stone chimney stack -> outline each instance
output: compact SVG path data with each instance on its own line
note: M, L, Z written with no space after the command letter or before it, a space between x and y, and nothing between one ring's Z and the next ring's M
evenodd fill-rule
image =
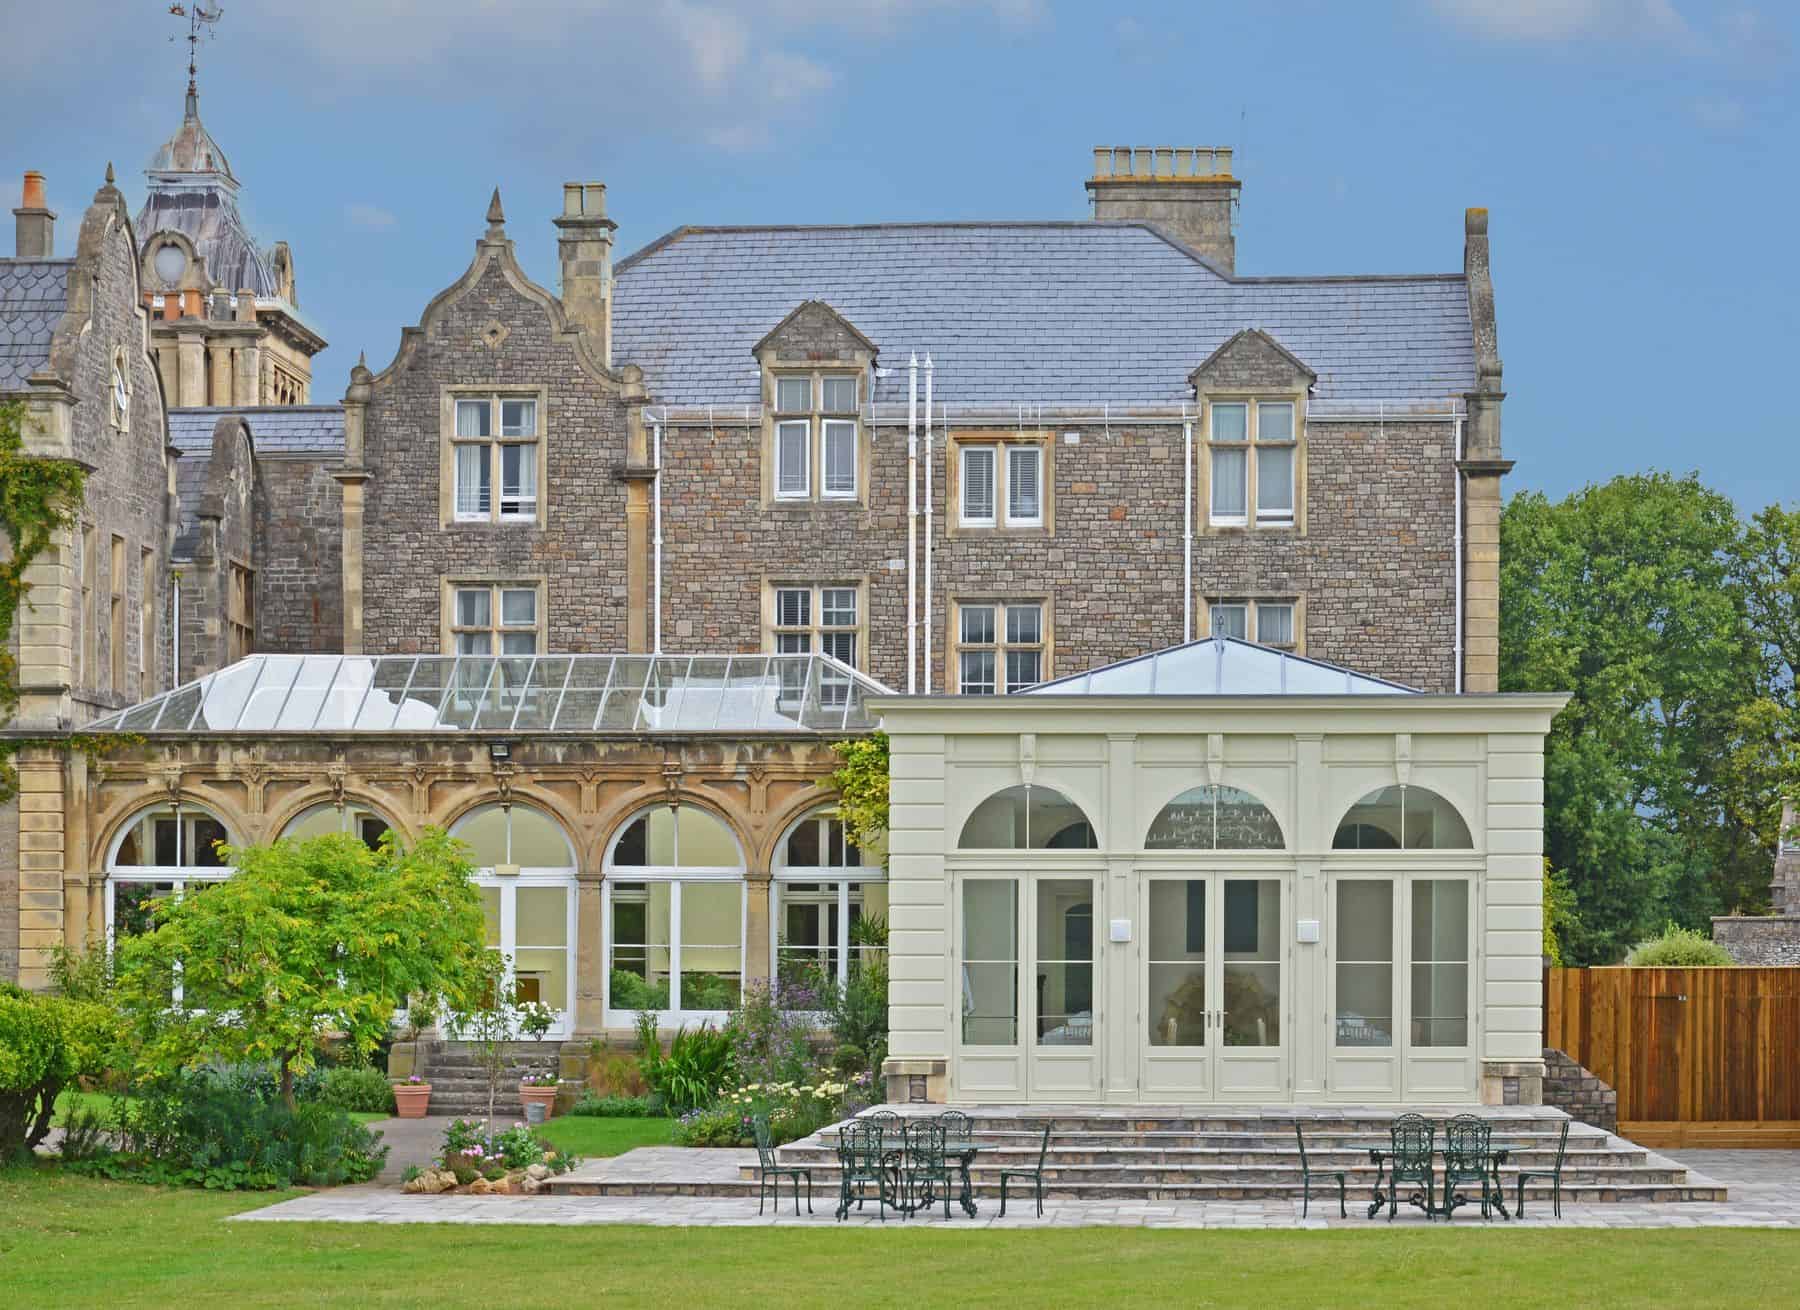
M1094 149L1095 171L1086 184L1097 220L1140 220L1156 223L1216 268L1229 275L1235 272L1235 219L1241 184L1232 174L1232 149L1228 148L1144 147L1099 147Z
M56 214L47 208L43 175L36 171L26 171L23 176L21 205L12 211L16 220L16 255L20 258L51 258L54 254L54 226Z
M605 215L605 185L600 183L566 183L563 189L563 212L552 221L559 231L562 305L570 323L588 329L595 351L610 369L611 360L612 243L616 224Z

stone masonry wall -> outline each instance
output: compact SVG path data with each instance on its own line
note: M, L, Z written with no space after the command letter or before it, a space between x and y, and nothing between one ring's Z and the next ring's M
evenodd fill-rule
M1800 915L1772 915L1768 916L1721 916L1712 919L1712 939L1724 946L1738 964L1764 966L1800 965Z
M1307 655L1437 692L1453 689L1454 588L1452 435L1445 424L1315 424L1308 424L1307 533L1260 531L1197 535L1194 544L1195 633L1206 596L1303 597ZM1083 428L1076 444L1054 435L1052 531L950 534L945 514L944 449L936 451L934 550L935 687L944 686L950 599L1049 598L1054 638L1053 675L1070 673L1177 643L1182 637L1182 429L1171 427ZM880 428L872 444L870 503L759 504L761 437L753 428L670 429L663 439L664 648L674 652L760 650L761 588L765 580L821 583L869 580L871 612L868 672L893 687L904 687L905 583L906 525L906 433Z
M1617 1091L1558 1049L1544 1048L1545 1072L1543 1087L1543 1103L1565 1111L1577 1121L1614 1133L1618 1130Z
M370 654L436 652L440 649L442 581L449 579L546 579L547 650L609 652L627 649L626 492L617 474L626 461L627 408L580 360L571 340L555 337L550 312L507 282L497 257L472 287L434 312L411 358L375 383L366 418L365 459L374 474L368 485L364 544L365 648ZM445 386L486 384L547 388L539 476L546 517L543 527L527 523L440 524L440 402ZM488 345L488 328L497 323L506 331L497 346Z
M323 456L260 455L258 459L257 505L257 650L278 653L305 653L341 649L343 637L342 492L332 473L340 461Z

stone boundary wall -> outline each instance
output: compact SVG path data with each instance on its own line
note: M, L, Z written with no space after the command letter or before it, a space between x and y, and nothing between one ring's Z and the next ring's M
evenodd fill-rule
M1543 1103L1563 1110L1576 1120L1612 1133L1618 1132L1618 1095L1616 1090L1560 1050L1547 1047L1544 1051L1545 1073L1543 1084Z
M1719 916L1712 919L1712 940L1724 946L1738 965L1779 966L1800 965L1800 914L1761 916Z

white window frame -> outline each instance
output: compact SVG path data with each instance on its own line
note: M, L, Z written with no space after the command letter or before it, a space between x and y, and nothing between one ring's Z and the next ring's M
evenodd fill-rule
M867 600L861 580L824 581L776 580L767 583L770 597L764 647L769 653L784 654L836 654L828 649L828 638L850 636L853 659L842 662L860 670L865 667L867 656ZM827 623L827 593L851 593L854 617L852 624ZM806 594L806 615L800 623L783 622L782 594L791 592ZM828 607L841 614L842 606Z
M860 451L862 432L860 408L863 389L862 373L838 368L809 370L770 370L769 499L784 502L818 501L851 502L861 499L863 472ZM849 428L850 486L828 486L830 436ZM804 465L797 485L784 485L783 432L804 429ZM849 381L852 385L853 406L846 410L825 407L827 381ZM804 380L808 385L807 408L790 410L781 406L782 382Z
M236 840L222 818L201 805L183 802L155 804L138 810L112 835L104 867L104 924L106 948L110 954L116 947L116 896L119 883L168 884L168 896L180 898L191 884L217 884L235 875L235 866L200 866L181 862L191 842L192 827L201 818L219 824L228 845ZM166 817L177 819L177 863L173 865L119 865L116 859L132 829L142 822ZM179 1009L183 998L180 972L177 968L171 1000L174 1007Z
M1007 527L1041 527L1044 522L1044 471L1045 463L1043 447L1035 442L1023 443L1007 443L1002 446L1006 467L1004 480L1005 500L1004 511ZM1036 466L1035 510L1027 515L1014 515L1013 509L1014 458L1027 452L1032 456Z
M1205 440L1207 467L1206 523L1212 527L1294 531L1301 521L1301 455L1304 414L1300 398L1293 396L1223 395L1206 400ZM1261 453L1281 449L1288 451L1288 509L1264 512L1262 505ZM1243 508L1241 513L1219 512L1218 493L1229 482L1221 477L1219 456L1227 451L1242 460L1241 484ZM1222 440L1217 437L1217 413L1221 409L1243 409L1244 433L1242 440ZM1285 409L1289 415L1288 435L1282 439L1265 439L1262 432L1264 410ZM1240 479L1230 479L1229 485L1240 485Z
M1244 611L1244 636L1240 639L1282 650L1299 651L1303 648L1303 607L1298 597L1250 597L1233 595L1207 598L1208 633L1214 636L1222 635L1215 616L1220 609L1235 609ZM1263 610L1285 609L1289 611L1289 639L1274 643L1266 639L1263 630Z
M1293 528L1297 517L1298 445L1299 406L1292 400L1269 400L1257 399L1252 406L1255 418L1252 445L1253 453L1251 461L1257 467L1251 477L1253 500L1246 505L1258 528ZM1284 449L1288 452L1288 504L1285 511L1277 510L1265 514L1262 505L1263 482L1261 452ZM1286 409L1289 415L1288 436L1282 440L1265 439L1262 432L1264 411L1269 409Z
M452 521L459 523L541 523L545 498L545 398L540 392L523 393L502 389L491 391L456 391L449 396L450 506ZM460 450L467 448L484 449L488 496L486 509L462 510ZM505 448L530 449L533 473L531 497L505 495ZM488 405L488 434L463 436L459 434L462 406L478 404ZM506 404L529 404L532 432L507 433L505 418ZM505 510L508 499L530 504L528 509Z
M959 599L955 603L953 661L951 665L956 695L1009 695L1051 678L1050 667L1049 600L1036 598ZM994 691L971 691L963 675L965 654L987 654L994 655ZM1038 679L1034 682L1021 682L1015 689L1010 676L1010 654L1030 651L1038 655ZM965 613L986 609L993 613L993 640L988 642L966 640ZM1012 636L1011 612L1026 609L1037 611L1037 639L1033 641L1014 640Z
M790 839L799 828L809 823L822 825L821 849L830 838L829 824L839 819L835 808L825 807L810 812L784 830L777 846L772 877L773 887L769 924L769 957L774 975L779 978L781 963L780 935L785 922L785 910L790 899L837 910L839 930L837 943L823 948L831 954L835 979L841 987L848 978L850 908L854 905L866 905L864 892L851 893L851 884L886 883L887 875L878 852L858 847L859 865L792 866L786 862ZM817 884L826 890L806 893L789 893L788 884Z
M664 1027L698 1023L724 1024L729 1011L688 1009L681 1006L681 956L682 888L685 883L706 884L735 883L739 890L739 992L747 984L748 906L746 864L738 836L725 825L738 849L737 867L709 866L683 867L679 865L679 825L674 836L674 865L620 866L614 863L616 847L633 824L659 807L650 807L635 812L619 825L606 847L602 888L602 915L604 946L602 972L604 1025L610 1028L632 1028L640 1011L613 1009L610 989L615 947L613 907L615 891L619 885L661 883L670 884L669 970L671 1007L660 1014ZM706 812L723 825L723 820Z
M494 657L519 658L544 652L545 647L544 586L538 580L507 580L459 579L446 583L445 654L479 658ZM533 597L533 620L530 626L505 622L504 599L507 592L530 592ZM486 625L461 623L460 599L462 592L488 592L488 621ZM463 652L460 648L460 639L464 634L487 633L488 651ZM528 632L532 634L532 651L506 651L505 637Z
M1002 493L1002 483L1000 445L991 443L973 443L958 445L958 523L965 527L993 527L997 525ZM986 515L971 515L969 511L969 489L980 484L985 484L988 494L988 511ZM983 478L972 477L969 466L972 455L984 455L989 461L988 474Z

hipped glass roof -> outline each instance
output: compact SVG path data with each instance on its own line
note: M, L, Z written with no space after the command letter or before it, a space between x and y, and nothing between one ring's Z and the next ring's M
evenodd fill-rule
M1417 694L1416 689L1236 638L1214 636L1023 689L1021 695L1110 695L1127 696Z
M296 733L456 732L633 734L666 732L809 733L863 732L875 726L866 706L867 696L890 694L882 685L827 655L662 655L406 656L256 655L93 723L87 731L145 733L265 732Z

